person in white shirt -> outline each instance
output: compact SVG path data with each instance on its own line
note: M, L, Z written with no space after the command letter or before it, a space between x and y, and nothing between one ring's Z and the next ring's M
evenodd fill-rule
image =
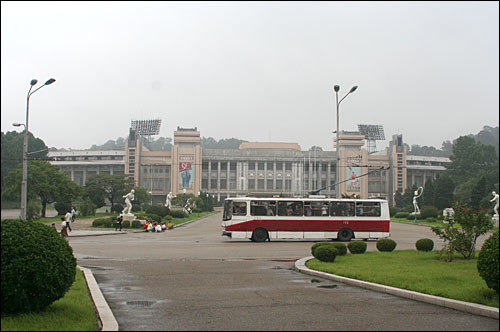
M65 216L66 226L71 233L72 228L71 230L70 224L71 220L72 220L72 216L71 211L68 211Z
M162 232L162 227L159 223L155 228L155 232Z

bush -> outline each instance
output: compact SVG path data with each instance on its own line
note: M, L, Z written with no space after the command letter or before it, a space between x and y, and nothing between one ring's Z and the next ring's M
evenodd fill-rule
M433 218L437 218L438 216L438 209L432 206L424 206L421 210L421 219Z
M315 254L315 251L319 246L324 245L330 245L333 243L329 242L323 241L322 242L318 242L314 244L313 245L311 248L311 254L315 257L317 258Z
M73 255L72 249L67 242L56 230L41 223L24 222L20 220L2 220L1 225L1 309L2 313L16 313L42 310L57 300L63 297L75 280L76 268L76 260Z
M173 218L172 217L171 215L169 215L165 216L162 220L162 221L171 222Z
M385 238L386 239L379 239L376 244L377 249L382 252L391 252L396 248L397 244L394 240Z
M95 219L92 223L92 227L97 227L110 228L114 227L115 217L107 217L109 218L105 218Z
M316 248L315 253L315 257L319 260L323 262L334 262L335 259L338 253L337 249L332 245L321 245Z
M79 214L82 216L91 216L95 215L96 211L96 205L88 198L87 198L78 206Z
M166 216L169 212L170 211L168 207L161 205L149 205L145 210L145 212L148 214L152 214L157 215L161 218L160 219Z
M424 220L427 222L437 223L439 219L434 217L429 217Z
M143 226L140 222L139 220L133 220L131 226L131 228L143 228Z
M184 211L180 210L170 210L169 215L170 215L174 218L184 218L185 216L185 215Z
M41 211L42 207L40 202L36 200L30 200L29 202L28 200L27 214L27 218L28 220L32 220L39 219L41 215Z
M432 240L428 238L422 238L417 241L415 245L416 245L416 249L419 251L423 251L428 252L433 250L434 244L433 240Z
M130 221L128 220L124 220L126 221L122 221L122 227L125 228L130 228ZM115 222L116 224L116 221Z
M343 256L347 254L347 246L343 243L335 242L331 244L336 248L338 252L337 255L339 256Z
M161 217L159 215L151 213L146 213L146 215L150 221L160 222L161 221Z
M350 241L347 246L351 254L361 254L365 252L367 248L367 244L365 242L361 241Z
M394 207L390 207L389 209L390 215L390 217L394 217L398 212L398 209Z
M399 212L395 214L395 218L407 218L409 216L409 212Z
M480 275L485 281L488 287L494 289L498 294L499 290L499 232L497 231L486 240L483 245L479 254L477 265L477 268ZM3 263L3 252L2 254L2 265ZM3 284L2 286L2 293L3 291ZM2 244L2 250L3 248L3 242Z

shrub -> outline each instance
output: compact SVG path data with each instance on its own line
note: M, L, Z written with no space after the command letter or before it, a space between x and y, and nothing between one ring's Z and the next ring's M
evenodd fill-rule
M479 254L477 265L477 268L480 275L485 281L488 287L494 289L498 294L499 290L499 232L497 231L486 240L483 245ZM3 253L2 255L2 265L3 263ZM3 286L2 291L3 293Z
M434 241L428 238L422 238L417 241L415 245L416 245L416 249L419 251L426 251L424 252L432 251L434 246Z
M79 205L78 209L80 213L81 216L88 216L95 215L96 211L96 205L88 198L87 198Z
M169 215L165 216L162 220L162 221L166 221L168 222L173 220L171 219L173 219L171 215Z
M334 262L335 259L338 253L337 249L332 245L321 245L316 248L315 253L315 257L319 260L323 262Z
M434 217L429 217L424 220L427 222L437 223L439 219Z
M185 216L185 215L184 211L180 210L170 210L169 215L170 215L174 218L184 218Z
M36 200L30 200L29 202L28 200L27 214L27 218L28 220L32 220L39 219L41 215L41 209L42 207L40 202Z
M130 221L128 220L124 220L126 221L122 221L122 227L125 228L130 228Z
M331 244L336 248L338 252L337 255L339 256L343 256L347 254L347 246L343 243L335 242Z
M422 219L433 218L437 218L438 214L438 209L432 206L424 206L421 210L421 215Z
M42 310L65 295L71 286L75 278L76 268L76 260L73 255L72 249L64 238L60 236L56 230L41 223L24 222L20 220L1 220L1 313L16 313Z
M166 216L169 212L170 211L168 207L161 205L149 205L145 210L145 212L148 214L152 214L157 215L161 218L160 219Z
M389 209L390 215L390 217L394 217L398 212L398 209L394 207L390 207Z
M317 258L315 254L315 251L319 246L324 245L330 245L333 243L329 242L323 241L322 242L318 242L314 244L313 245L311 248L311 254L315 257Z
M395 214L395 218L407 218L409 216L409 212L399 212Z
M105 218L95 219L92 223L92 227L102 227L109 228L114 227L114 222L115 217L107 217L109 218Z
M367 248L367 244L365 242L361 241L350 241L347 246L351 254L361 254L365 252Z
M159 222L161 221L161 217L159 215L151 213L146 213L146 215L150 221L154 221Z
M131 228L143 228L143 226L140 222L139 220L133 220L131 226Z
M396 248L397 244L394 240L385 238L383 239L379 239L376 244L377 249L382 252L391 252Z

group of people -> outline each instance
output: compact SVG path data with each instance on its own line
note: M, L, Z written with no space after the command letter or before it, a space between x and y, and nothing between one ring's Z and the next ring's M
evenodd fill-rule
M157 222L152 222L146 221L143 226L146 231L149 232L162 232L167 230L168 229L172 229L173 227L172 223L170 222L167 224L164 223L160 224Z
M75 221L76 217L76 210L73 206L65 215L64 217L61 217L61 231L60 233L66 240L69 235L68 234L68 229L71 233L72 230L70 224L71 223ZM55 223L52 223L52 227L56 229L57 229Z

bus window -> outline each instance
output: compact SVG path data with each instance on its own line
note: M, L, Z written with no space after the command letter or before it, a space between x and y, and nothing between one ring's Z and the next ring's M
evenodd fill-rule
M337 202L333 201L330 205L330 215L333 216L354 216L355 214L355 206L354 202Z
M304 202L305 206L305 215L308 216L328 216L328 202L324 201L306 201Z
M247 213L247 203L245 202L233 202L233 204L232 215L237 216L245 216Z
M223 218L224 221L229 220L231 220L232 216L232 201L230 200L226 200L224 205Z
M303 202L291 201L279 201L278 204L278 215L281 216L302 216L303 214Z
M251 201L251 215L256 216L275 216L276 214L276 201Z
M380 217L381 215L380 203L378 202L356 202L356 215L359 216L365 216Z

